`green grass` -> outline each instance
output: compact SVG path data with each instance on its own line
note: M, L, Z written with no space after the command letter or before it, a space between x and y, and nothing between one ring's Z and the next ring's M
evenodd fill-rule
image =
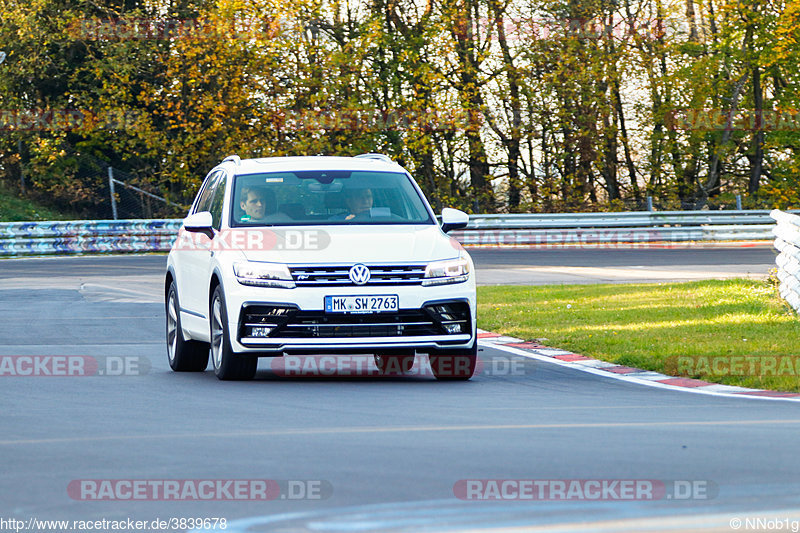
M4 185L0 183L0 222L33 221L58 220L73 220L76 218L74 214L61 212L41 206L26 198L19 197L16 193L11 191Z
M734 279L682 283L537 286L487 286L478 288L478 325L483 329L528 340L538 339L542 343L618 364L734 385L788 391L800 391L800 377L784 369L783 375L727 376L713 373L679 370L676 365L677 356L800 356L800 322L796 314L779 298L773 284L763 281Z

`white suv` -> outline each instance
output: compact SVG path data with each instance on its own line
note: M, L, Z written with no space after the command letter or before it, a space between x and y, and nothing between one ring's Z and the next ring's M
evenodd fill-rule
M431 370L438 379L469 379L474 373L477 356L476 325L476 287L473 262L461 245L446 232L466 226L469 216L455 209L443 209L441 226L420 189L408 172L382 154L366 154L354 157L285 157L242 160L237 156L228 157L207 175L169 255L165 284L167 345L170 367L176 371L204 371L210 355L218 379L250 379L255 375L258 357L292 354L374 354L377 368L410 370L417 352L429 354Z

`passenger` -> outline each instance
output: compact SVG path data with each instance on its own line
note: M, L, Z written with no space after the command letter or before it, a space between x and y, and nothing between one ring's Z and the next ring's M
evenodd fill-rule
M345 198L345 203L350 213L343 220L350 220L357 217L369 217L373 204L373 192L368 188L350 189Z

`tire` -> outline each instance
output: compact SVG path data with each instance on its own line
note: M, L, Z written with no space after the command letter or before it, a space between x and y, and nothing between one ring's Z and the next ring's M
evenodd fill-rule
M221 286L216 286L210 303L211 357L215 374L219 380L250 380L255 376L258 361L257 357L234 353L230 343L227 315L224 298Z
M410 372L413 366L415 358L415 353L407 354L376 353L374 356L375 363L381 375L392 376L398 376Z
M431 369L437 380L446 381L465 381L470 379L474 374L477 364L477 339L472 347L465 350L441 351L429 354Z
M209 356L209 344L200 341L186 340L183 335L180 318L179 304L176 286L172 281L167 295L166 306L166 337L168 361L173 371L186 372L202 372L207 368Z

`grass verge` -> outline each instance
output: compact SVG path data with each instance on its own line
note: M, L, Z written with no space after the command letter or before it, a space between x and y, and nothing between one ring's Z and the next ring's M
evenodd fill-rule
M623 365L732 385L786 391L800 391L800 319L778 296L774 285L765 281L732 279L681 283L536 286L484 286L478 288L478 325L483 329L528 340L538 340L544 344Z
M68 213L62 213L58 211L44 207L26 198L19 197L7 188L4 184L0 183L0 222L35 221L60 220L75 220L75 215Z

